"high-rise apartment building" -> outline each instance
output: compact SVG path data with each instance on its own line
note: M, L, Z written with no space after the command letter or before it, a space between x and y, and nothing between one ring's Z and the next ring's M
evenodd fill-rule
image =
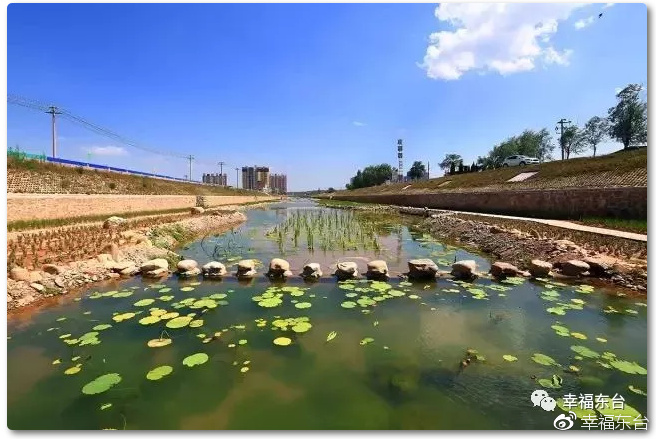
M271 193L278 194L287 194L287 176L284 174L271 174L269 178L269 185Z
M224 174L203 174L202 178L202 182L205 183L215 185L223 186L227 186L227 174L223 173Z
M269 191L269 167L250 166L252 167L242 167L242 187L245 189L263 191Z

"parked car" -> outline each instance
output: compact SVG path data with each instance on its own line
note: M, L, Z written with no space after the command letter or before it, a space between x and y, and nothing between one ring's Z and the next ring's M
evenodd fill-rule
M514 166L522 166L536 164L540 163L538 159L533 157L530 157L522 155L513 155L508 157L503 161L502 165L503 167Z

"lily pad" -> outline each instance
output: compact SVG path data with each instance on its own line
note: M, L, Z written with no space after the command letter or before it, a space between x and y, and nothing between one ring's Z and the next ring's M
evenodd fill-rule
M602 343L606 343L607 341L607 339L600 337L596 337L596 340Z
M609 364L613 367L625 373L632 374L647 375L647 370L635 362L631 362L623 360L612 360Z
M571 332L570 335L575 338L585 340L587 339L587 336L581 333L577 332Z
M100 410L105 410L111 407L112 407L112 403L105 403L100 406Z
M134 306L141 307L151 305L153 302L154 304L154 299L142 299L134 303Z
M179 291L187 292L192 291L196 288L192 287L183 287L179 289L181 290Z
M557 362L552 358L546 355L539 353L534 353L531 359L535 362L542 365L548 366L557 365Z
M101 325L97 325L92 328L95 331L101 331L112 327L112 325L110 324L99 324Z
M177 312L170 312L159 316L161 320L167 320L172 319L179 316L180 314Z
M290 328L295 332L298 333L303 333L308 331L313 326L308 322L299 322Z
M175 298L171 295L165 295L163 296L158 297L159 300L165 301L169 301Z
M343 308L347 308L348 309L356 307L358 305L354 302L350 301L344 301L346 302L342 302L341 305Z
M309 308L313 305L309 302L299 302L295 304L295 307L299 309L304 309Z
M644 391L638 388L633 386L634 385L629 385L628 388L631 392L635 393L640 395L647 396L647 393Z
M271 308L276 307L282 304L283 302L280 298L274 297L270 297L272 298L264 298L258 302L259 306L267 308Z
M64 374L69 375L77 374L77 373L81 371L81 364L78 364L74 366L69 368L64 371Z
M158 380L168 375L173 371L172 367L167 365L163 365L155 368L151 370L147 373L146 378L149 380L154 380L152 381Z
M168 345L172 343L172 339L166 338L163 338L159 339L153 339L148 341L147 344L148 347L163 347Z
M605 417L610 416L616 419L621 416L628 424L632 426L639 421L642 417L640 413L636 409L625 403L623 403L623 408L615 409L610 405L607 407L601 407L597 408L600 414Z
M592 358L597 358L601 355L600 354L584 346L577 345L571 346L570 345L570 349L578 354L583 357Z
M98 377L92 381L86 384L82 389L82 393L89 395L97 394L105 392L118 383L122 380L121 376L117 373L110 373Z
M275 339L274 338L273 342L275 345L282 346L287 346L291 344L292 342L293 341L289 338L285 337L279 337Z
M117 293L116 293L111 297L118 298L123 298L128 297L133 295L133 292L131 291L122 291Z
M189 367L192 367L206 363L209 359L208 355L204 353L198 353L191 355L183 359L183 364Z
M129 319L133 318L136 314L132 312L127 312L129 313L118 314L112 317L112 319L116 322L120 322Z
M570 408L570 404L565 405L565 401L561 398L556 400L557 406L562 410L566 412L572 411L576 415L578 419L591 415L596 416L595 411L591 409L580 409L578 403L578 399Z
M517 361L518 359L517 357L510 355L503 355L503 359L506 361L511 362Z
M154 316L152 315L143 318L139 320L139 323L143 325L148 325L156 323L160 321L162 319L158 316Z
M196 319L198 320L193 320L189 323L189 327L195 328L197 327L201 327L204 323L205 322L201 319Z
M328 342L332 340L337 336L337 332L333 331L331 331L328 335L326 341Z
M552 314L561 315L565 315L566 313L566 309L562 307L551 307L546 309L546 311Z
M365 345L373 342L374 340L374 338L370 337L365 337L360 341L360 345Z
M181 328L187 326L193 319L192 317L186 316L182 316L171 319L167 322L166 327L170 328L175 329Z

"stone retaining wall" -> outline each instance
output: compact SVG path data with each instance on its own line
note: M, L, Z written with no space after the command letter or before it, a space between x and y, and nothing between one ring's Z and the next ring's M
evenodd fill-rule
M647 187L622 187L620 188L577 188L550 190L500 191L492 192L445 192L398 194L372 194L366 195L344 194L334 194L332 199L339 200L442 209L559 219L578 219L582 217L617 217L635 219L647 219Z
M7 201L7 221L67 218L102 214L113 215L129 212L150 211L164 210L196 206L197 199L195 195L116 195L94 194L90 195L78 194L13 194L9 193ZM268 200L273 197L259 196L205 196L205 202L208 207Z

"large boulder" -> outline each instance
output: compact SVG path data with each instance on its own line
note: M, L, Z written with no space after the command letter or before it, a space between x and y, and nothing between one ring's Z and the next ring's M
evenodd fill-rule
M530 261L529 267L529 271L532 276L537 278L548 277L553 267L551 263L537 259L534 259Z
M612 276L612 268L615 262L614 260L608 257L589 257L582 260L589 265L589 271L592 275L600 277L608 277Z
M179 276L185 277L189 277L198 275L202 271L198 267L197 261L189 259L185 259L187 260L182 260L178 262L177 267L177 272Z
M494 277L502 279L508 277L513 277L518 275L520 271L517 267L509 263L497 261L498 262L493 263L490 269L490 272Z
M267 271L266 275L271 278L284 278L292 276L292 272L290 270L290 266L289 262L283 259L275 258L270 261L268 273Z
M96 259L103 265L112 263L113 265L114 261L111 255L107 253L101 253L96 256Z
M199 215L204 213L205 211L206 210L202 207L198 206L191 208L191 214L194 215Z
M237 270L236 275L239 278L247 279L252 278L256 275L255 265L255 261L251 259L245 259L247 260L242 260L238 262Z
M427 280L434 279L438 271L438 267L435 262L430 259L415 259L408 261L409 270L408 275L409 279L418 280Z
M477 265L474 260L462 260L456 262L452 264L452 269L451 274L457 279L464 279L462 280L471 279L476 277L476 271Z
M567 276L580 276L582 275L590 270L590 265L585 262L578 260L570 260L560 264L561 273Z
M29 277L30 275L30 282L39 282L43 281L43 276L42 272L38 271L31 271Z
M57 266L53 264L45 264L40 268L45 272L54 275L58 275L62 273L64 270L64 268Z
M318 279L323 275L320 264L316 263L309 263L303 266L303 270L301 275L304 279L309 280L314 280Z
M21 267L15 267L10 270L10 278L17 281L30 281L30 274L29 270L26 269Z
M354 278L359 275L358 270L357 263L350 261L341 262L337 263L336 270L334 274L339 280L345 280Z
M227 271L225 265L219 262L215 261L211 261L204 265L203 264L202 271L204 276L210 278L220 278L226 275Z
M127 223L127 220L123 218L115 216L114 216L107 218L103 223L103 228L107 229L116 228L117 228Z
M158 258L146 262L141 265L140 270L143 276L150 277L160 277L166 275L168 272L168 261L162 258Z
M367 269L366 276L368 279L379 280L387 280L389 277L389 272L388 267L386 261L382 260L375 260L367 263Z

